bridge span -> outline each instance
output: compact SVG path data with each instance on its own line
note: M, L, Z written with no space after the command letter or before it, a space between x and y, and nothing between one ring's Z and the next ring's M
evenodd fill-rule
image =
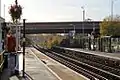
M94 27L96 33L99 33L99 26L100 28L99 24L102 22L98 21L90 21L88 22L30 22L26 23L26 33L28 34L32 34L47 33L67 33L72 30L75 30L77 34L78 33L83 33L84 30L84 33L91 33L93 30Z

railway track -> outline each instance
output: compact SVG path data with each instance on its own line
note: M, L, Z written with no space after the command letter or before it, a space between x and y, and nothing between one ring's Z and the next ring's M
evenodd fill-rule
M43 53L52 58L63 64L79 73L87 77L91 80L120 80L120 76L117 75L101 69L91 65L89 64L94 64L90 61L87 61L91 63L87 64L86 62L78 60L69 56L61 54L59 54L50 50L45 49L41 48L38 46L36 47L35 45L35 49L36 48Z
M85 58L78 56L80 57L76 56L75 56L71 54L67 54L60 52L58 53L61 54L71 58L79 61L90 65L96 67L98 67L103 70L108 71L116 75L119 75L120 77L120 69L116 68L115 66L113 67L103 64L101 64L97 62L91 60L91 62L89 59L85 59Z

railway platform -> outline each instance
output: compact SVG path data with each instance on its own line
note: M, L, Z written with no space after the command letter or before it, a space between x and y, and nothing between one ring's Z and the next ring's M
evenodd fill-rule
M35 56L34 55L30 53L29 49L27 47L26 51L27 49L28 53L26 53L25 60L25 65L26 63L25 68L25 73L28 75L25 75L29 77L22 78L22 74L18 75L14 75L10 76L11 74L10 75L10 70L8 69L4 69L1 75L0 80L58 80L56 76L55 76L43 65L41 61L37 60Z
M27 78L23 78L19 76L16 75L10 76L9 70L7 69L4 70L1 76L1 79L0 80L89 80L89 79L77 73L66 67L55 61L50 58L49 58L34 48L27 47L26 50L29 53L26 53L25 60L25 71L28 77Z
M118 53L110 53L97 51L92 51L78 48L64 48L63 46L63 49L65 49L79 52L87 53L100 56L103 57L107 57L108 58L120 60L120 52ZM62 48L62 47L61 46L61 48Z

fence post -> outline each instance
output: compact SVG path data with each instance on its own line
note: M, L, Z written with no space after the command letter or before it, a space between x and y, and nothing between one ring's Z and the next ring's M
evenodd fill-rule
M98 40L99 50L98 48L99 52L101 49L100 40L100 36Z
M100 51L103 52L103 38L101 38L100 43Z
M109 52L112 53L111 46L111 36L109 39Z
M89 50L91 50L91 38L89 36L89 43L88 41L89 45Z

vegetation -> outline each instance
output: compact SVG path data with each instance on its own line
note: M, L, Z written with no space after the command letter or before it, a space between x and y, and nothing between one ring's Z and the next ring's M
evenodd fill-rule
M32 44L30 39L28 38L26 38L26 46L30 46Z
M38 34L36 35L28 35L29 40L30 39L37 44L43 47L47 48L51 48L52 46L56 46L60 45L61 41L66 37L60 35L54 34ZM32 37L32 38L31 39L31 37Z
M112 18L111 18L111 16L110 17L107 17L103 20L103 22L100 24L100 33L101 33L101 36L120 36L120 33L119 33L120 32L120 16L117 15ZM112 19L112 20L111 20Z
M49 37L46 41L45 39L44 46L46 46L48 48L52 48L50 47L55 46L61 45L60 44L63 38L61 36L55 35L53 36L49 36Z

